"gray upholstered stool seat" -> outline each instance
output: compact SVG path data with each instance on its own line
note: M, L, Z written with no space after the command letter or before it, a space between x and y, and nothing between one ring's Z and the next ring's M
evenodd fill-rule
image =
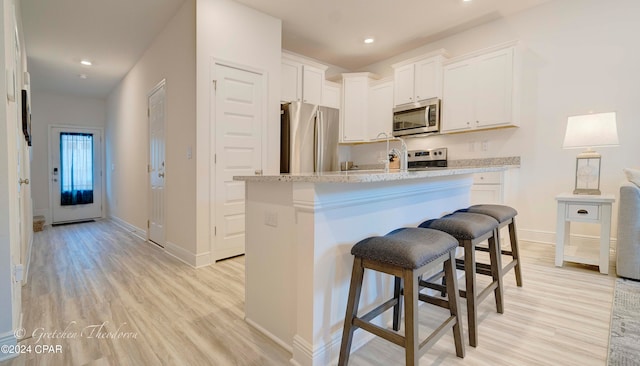
M423 266L448 253L458 247L458 241L452 236L441 231L435 230L415 228L404 228L395 230L384 236L379 236L367 238L359 242L351 248L351 254L357 257L398 266L402 268L415 269Z
M404 228L393 231L386 235L367 238L353 246L351 252L355 256L354 260L338 365L347 365L354 331L360 328L383 338L395 344L405 348L406 365L418 365L420 357L441 337L452 328L457 357L464 357L464 343L462 339L463 329L458 315L459 299L457 281L455 270L455 251L459 243L455 238L441 231L417 228ZM357 316L365 268L395 276L394 296L364 315ZM418 300L449 309L450 315L424 342L420 342L418 334ZM420 275L428 271L441 270L443 265L447 288L447 300L430 296L419 292ZM394 309L394 318L393 331L372 323L370 321L392 308ZM405 323L404 336L395 331L399 329L400 309L404 297Z
M478 331L477 308L479 303L485 299L493 290L497 313L503 313L503 298L501 265L499 247L496 243L496 234L498 227L498 221L486 215L467 212L456 212L441 218L429 220L422 223L419 227L440 230L454 236L458 241L460 246L464 247L464 260L460 259L456 260L457 268L465 270L465 279L466 287L464 291L460 291L461 296L466 297L467 307L470 345L476 347L478 343ZM475 252L478 244L486 240L489 242L490 264L476 263ZM476 285L476 274L492 276L492 282L479 292ZM420 282L422 286L440 290L445 293L444 288L428 280Z
M500 235L500 228L508 225L511 250L501 250L501 254L513 257L511 261L503 267L502 271L503 275L513 268L515 274L517 287L522 287L521 262L516 231L515 216L517 215L517 211L513 208L505 205L489 204L472 205L467 209L461 211L481 214L489 216L497 220L499 223L497 234L497 242L501 244Z

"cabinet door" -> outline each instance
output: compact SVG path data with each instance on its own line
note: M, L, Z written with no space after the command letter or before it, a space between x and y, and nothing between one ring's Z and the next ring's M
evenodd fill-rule
M367 127L369 140L375 140L379 133L384 132L391 136L392 131L393 111L393 83L390 82L370 87L368 105L368 123Z
M440 65L441 65L439 61L433 58L418 62L415 66L415 100L418 101L431 98L440 97L441 95Z
M302 85L302 65L298 63L288 60L282 60L281 67L281 101L288 102L297 101L301 101Z
M475 184L471 186L470 195L470 205L483 204L502 204L503 200L502 185L496 184Z
M328 85L326 82L323 88L322 101L321 105L338 109L340 109L340 90L339 86Z
M394 74L394 105L399 105L409 103L414 101L414 64L409 64L395 69Z
M513 120L512 116L513 74L513 48L509 48L494 52L478 57L475 66L475 78L476 82L475 97L475 114L478 127L486 127L510 124Z
M365 77L359 78L344 78L343 83L342 134L342 141L347 142L360 141L364 141L366 137L367 104L368 84L368 79Z
M303 67L303 87L302 98L305 103L318 104L322 104L322 93L324 82L324 71L314 67L305 65Z
M474 82L473 78L474 72L474 66L472 62L468 61L463 61L445 66L443 74L443 88L442 109L441 132L450 132L466 130L471 128L475 124L474 113Z

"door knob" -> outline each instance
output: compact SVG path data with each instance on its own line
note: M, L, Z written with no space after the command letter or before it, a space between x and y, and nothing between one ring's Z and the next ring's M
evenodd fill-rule
M28 185L30 182L28 178L24 179L20 179L19 181L19 184L24 184Z
M163 173L158 173L158 177L163 178L164 178L165 174Z
M255 170L254 174L257 175L262 175L263 173L263 171L261 170Z

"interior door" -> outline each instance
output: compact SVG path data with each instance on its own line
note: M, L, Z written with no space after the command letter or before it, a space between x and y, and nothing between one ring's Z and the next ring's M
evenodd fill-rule
M214 93L215 119L215 154L212 159L215 165L214 194L215 201L213 219L214 236L212 252L212 257L217 260L239 255L244 253L245 230L245 189L244 182L233 180L233 176L261 174L262 168L262 126L264 115L263 76L256 73L215 63L214 72L216 81Z
M51 127L50 132L51 179L50 190L52 213L52 223L60 223L86 220L102 217L102 131L97 129L78 127Z
M150 201L149 224L149 239L159 245L164 246L165 231L164 226L165 215L164 204L165 168L165 132L166 102L166 86L164 80L149 93L148 101L149 135L149 167Z

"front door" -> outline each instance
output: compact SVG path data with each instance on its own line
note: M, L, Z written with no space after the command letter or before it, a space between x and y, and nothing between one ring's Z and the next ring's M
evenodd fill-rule
M263 75L233 67L217 64L213 67L216 83L214 106L215 110L215 146L215 153L212 159L215 165L214 196L215 202L213 218L214 240L212 254L214 261L238 255L244 254L245 228L245 189L244 182L233 180L233 176L260 174L262 169L262 125L264 116Z
M52 223L60 223L87 220L102 217L102 179L101 175L102 157L101 153L102 131L98 129L75 127L54 127L50 128L51 179Z
M149 140L149 170L150 198L149 240L161 246L165 246L164 239L165 235L164 224L164 197L165 175L165 114L166 88L164 80L152 90L148 98Z

